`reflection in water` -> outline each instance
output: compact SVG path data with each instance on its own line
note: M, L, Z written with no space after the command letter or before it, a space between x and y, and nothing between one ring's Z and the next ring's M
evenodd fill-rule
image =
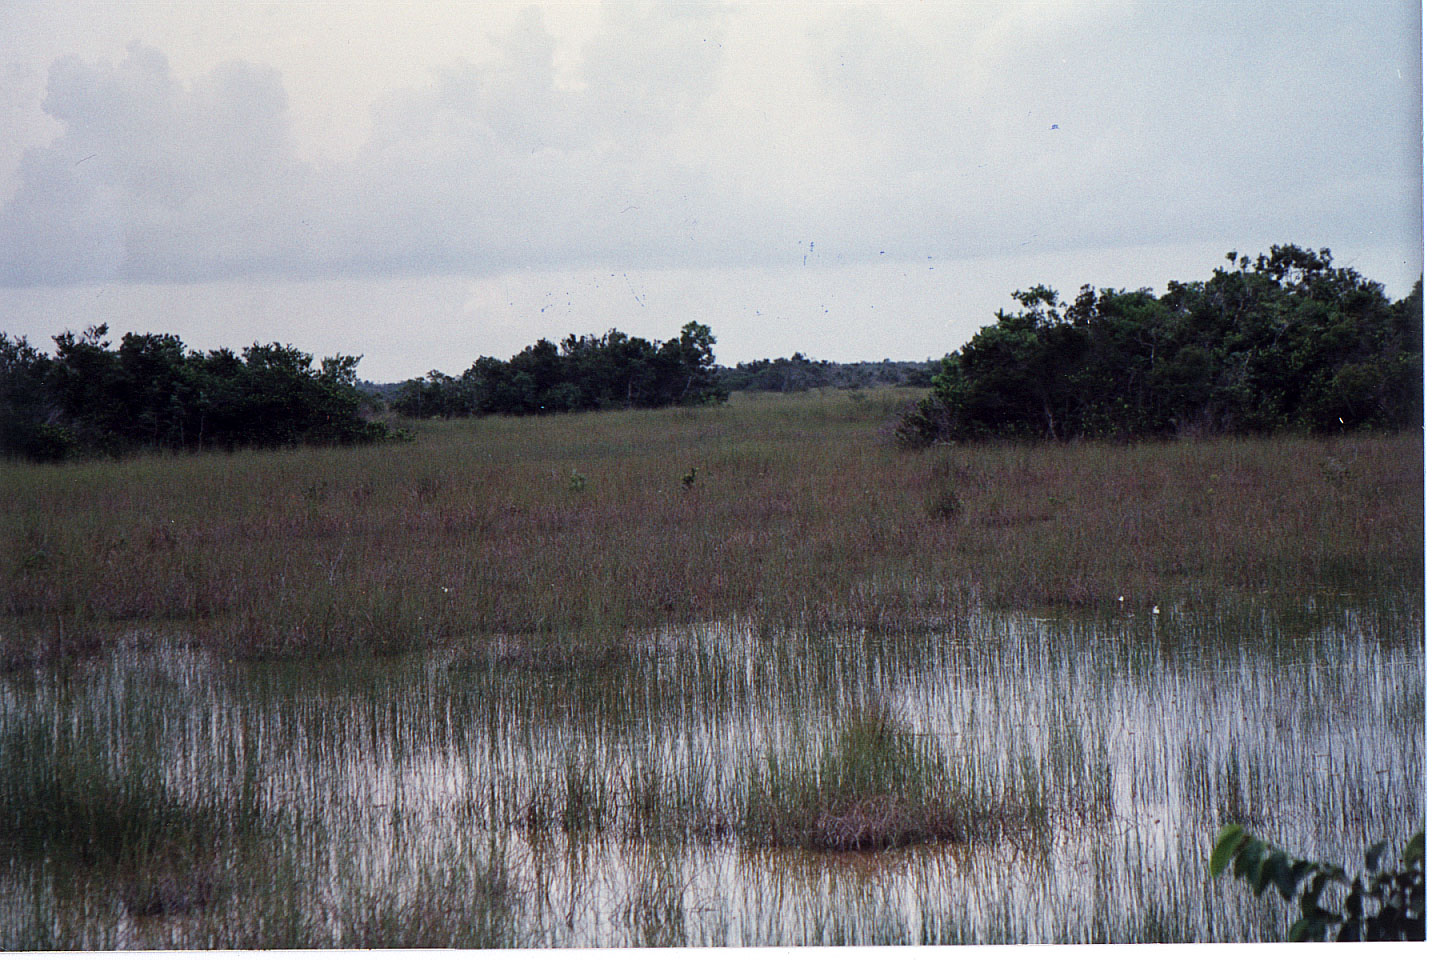
M1352 858L1373 838L1404 839L1424 816L1423 650L1417 613L1383 607L1318 617L1301 632L1253 613L1229 622L1171 614L1104 622L978 615L964 636L770 635L733 623L600 644L528 644L520 637L399 659L235 664L178 645L132 650L66 672L0 681L0 742L14 764L28 742L59 750L61 777L85 775L94 789L137 776L152 784L148 800L246 821L182 856L153 843L110 871L60 857L17 856L0 882L0 946L576 946L1252 939L1276 936L1284 911L1210 881L1203 872L1211 837L1233 819L1293 850ZM955 798L989 797L1000 810L1024 810L1031 828L858 855L774 846L746 825L767 763L818 770L846 719L880 709L942 761ZM166 890L208 884L206 901L175 896L151 916L136 916L135 877L163 873Z

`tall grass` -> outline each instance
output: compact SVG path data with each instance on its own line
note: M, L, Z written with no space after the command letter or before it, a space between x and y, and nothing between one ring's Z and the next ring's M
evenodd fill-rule
M158 457L58 466L0 464L0 633L8 666L103 648L136 633L173 632L246 657L394 651L501 633L522 637L626 633L638 628L744 616L782 628L864 626L892 631L958 623L977 602L1027 609L1054 607L1106 611L1178 605L1217 607L1239 597L1418 588L1423 564L1420 436L1203 440L1137 445L946 447L904 452L887 441L887 425L911 394L898 390L736 399L727 407L416 424L419 441L409 446Z
M9 856L65 859L85 867L135 866L151 859L205 860L230 830L230 811L220 806L191 804L166 792L159 778L158 764L132 761L121 766L92 738L63 728L49 728L30 722L6 725L0 736L0 849Z
M873 705L840 719L836 729L823 731L804 750L784 756L772 750L749 771L740 818L740 831L752 840L822 850L851 851L883 850L918 842L943 841L967 844L989 843L1004 835L1021 842L1028 834L1043 833L1046 823L1045 807L1021 786L986 783L930 743L925 743L883 707Z

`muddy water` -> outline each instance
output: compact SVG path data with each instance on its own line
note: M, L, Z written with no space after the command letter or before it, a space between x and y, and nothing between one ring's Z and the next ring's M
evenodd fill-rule
M1352 861L1377 837L1403 842L1422 822L1424 802L1424 656L1418 612L1405 604L1333 604L1280 621L1259 608L1208 619L1173 610L1093 620L978 615L964 627L906 639L865 634L771 635L737 623L615 641L534 646L519 638L457 645L430 655L355 663L234 663L179 644L137 644L101 662L0 680L0 744L9 744L6 797L15 796L17 741L52 738L60 772L103 794L109 782L146 782L152 803L215 812L240 823L197 851L176 852L150 837L108 867L29 848L0 860L0 947L309 946L568 946L1250 940L1280 936L1286 909L1204 873L1215 831L1234 819L1292 850ZM927 843L879 853L828 853L773 846L742 830L747 791L768 757L815 758L845 718L879 708L944 755L959 794L981 793L1029 810L1040 827L959 843ZM135 889L172 891L152 910Z

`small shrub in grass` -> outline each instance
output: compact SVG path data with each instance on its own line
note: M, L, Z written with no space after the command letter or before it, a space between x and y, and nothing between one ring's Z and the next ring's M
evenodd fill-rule
M927 497L925 505L925 513L931 520L944 521L949 520L958 514L963 510L964 503L960 496L951 490Z
M1424 940L1425 932L1424 829L1415 834L1402 851L1398 867L1382 871L1380 867L1388 845L1384 840L1370 847L1365 854L1365 870L1369 878L1368 885L1359 874L1353 877L1336 864L1292 857L1289 853L1251 835L1240 824L1229 824L1218 834L1208 870L1216 878L1233 862L1233 876L1248 882L1257 897L1273 886L1287 902L1297 898L1301 914L1288 931L1290 941L1326 940L1332 936L1339 941L1377 940ZM1321 903L1327 888L1334 888L1342 898L1337 912Z
M162 873L158 876L144 875L131 878L122 889L121 898L128 912L135 917L159 917L187 913L206 907L216 898L217 882L213 866L202 866L193 870L176 874Z

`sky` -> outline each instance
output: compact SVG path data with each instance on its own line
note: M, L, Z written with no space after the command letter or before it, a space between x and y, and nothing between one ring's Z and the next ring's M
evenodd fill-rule
M48 348L53 334L108 322L113 340L126 331L175 333L197 350L279 340L320 355L361 354L360 376L382 382L465 369L480 355L507 358L537 339L617 330L667 340L693 319L710 325L723 364L801 352L825 360L928 359L959 348L1021 289L1045 283L1070 300L1082 284L1129 289L1206 278L1230 250L1256 255L1281 242L1321 249L1403 297L1422 273L1420 2L1008 0L1004 2L764 3L167 3L0 0L0 330Z

